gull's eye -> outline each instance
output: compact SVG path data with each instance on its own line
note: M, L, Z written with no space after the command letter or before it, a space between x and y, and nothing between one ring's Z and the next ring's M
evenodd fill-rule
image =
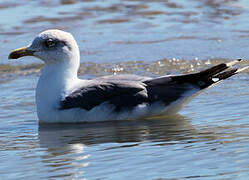
M47 39L45 42L45 46L48 48L50 48L54 46L55 46L55 41L51 39Z

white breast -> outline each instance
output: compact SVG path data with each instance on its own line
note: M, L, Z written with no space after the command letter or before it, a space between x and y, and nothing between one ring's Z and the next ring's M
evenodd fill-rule
M65 97L74 87L80 80L76 77L77 73L73 73L69 71L65 71L66 68L62 66L64 65L58 64L60 65L54 64L56 65L46 65L43 70L42 74L39 79L36 89L36 98L37 114L40 121L50 122L55 121L52 119L58 119L58 113L57 113L59 108L61 99Z

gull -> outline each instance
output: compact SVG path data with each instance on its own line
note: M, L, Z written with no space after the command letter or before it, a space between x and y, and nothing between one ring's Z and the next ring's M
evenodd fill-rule
M33 56L42 60L45 64L36 88L36 102L38 119L40 123L68 123L91 122L115 120L121 120L144 119L156 116L175 114L196 95L203 90L221 81L249 68L249 66L242 68L229 68L242 60L240 59L226 63L222 63L197 73L181 75L171 75L154 78L135 75L112 75L100 77L91 80L79 79L77 75L80 64L80 52L77 44L74 38L70 33L55 29L51 29L42 32L35 38L31 44L25 47L13 50L9 55L9 59L17 59L24 56Z

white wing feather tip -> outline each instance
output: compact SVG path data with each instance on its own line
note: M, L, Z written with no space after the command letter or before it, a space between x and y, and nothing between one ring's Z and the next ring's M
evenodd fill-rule
M241 68L236 71L236 73L238 73L244 71L249 70L249 66L248 66Z
M226 63L227 66L230 67L242 61L242 59L236 59L236 60Z

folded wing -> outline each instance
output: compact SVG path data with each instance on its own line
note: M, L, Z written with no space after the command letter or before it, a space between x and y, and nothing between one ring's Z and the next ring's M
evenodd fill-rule
M248 69L248 67L240 69L235 68L227 70L229 68L240 61L240 59L227 63L223 63L200 72L184 75L166 76L153 79L145 78L140 78L140 80L134 80L134 77L129 75L113 76L108 76L104 78L93 80L91 84L83 86L64 98L61 102L61 109L80 108L87 110L89 110L103 103L108 103L114 106L115 111L120 111L126 109L133 108L140 104L146 103L146 104L150 105L156 102L161 102L166 106L184 97L191 96L197 92L232 76L243 70Z

